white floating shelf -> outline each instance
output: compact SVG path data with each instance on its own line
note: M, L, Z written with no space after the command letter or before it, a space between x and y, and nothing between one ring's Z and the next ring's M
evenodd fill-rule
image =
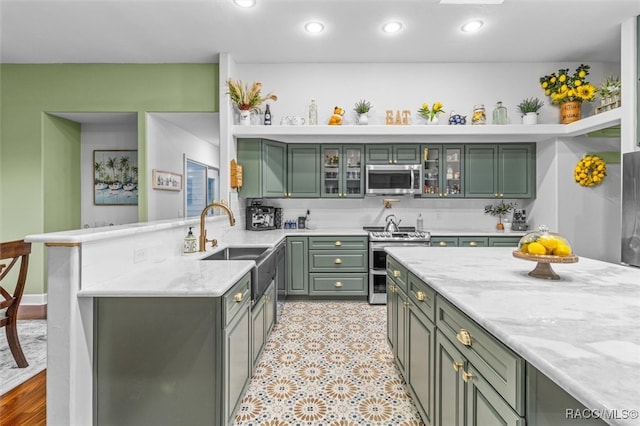
M535 142L564 136L573 137L621 124L621 107L603 113L591 116L570 124L549 124L527 125L518 124L502 125L354 125L331 126L327 125L307 126L281 126L277 125L269 126L258 125L250 126L233 126L232 133L235 138L263 138L292 143L333 143L420 142L430 143L449 142Z

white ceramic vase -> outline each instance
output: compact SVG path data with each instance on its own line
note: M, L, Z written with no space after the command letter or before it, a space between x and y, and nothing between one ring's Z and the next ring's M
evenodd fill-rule
M358 124L361 125L367 125L369 122L367 113L363 113L358 115Z
M529 125L533 125L537 124L537 116L538 116L537 112L529 112L522 116L522 124Z
M437 116L432 117L434 118L427 118L426 120L426 124L429 125L437 125L439 122L439 120Z
M239 124L242 125L250 125L251 123L251 111L247 110L240 110L239 113Z

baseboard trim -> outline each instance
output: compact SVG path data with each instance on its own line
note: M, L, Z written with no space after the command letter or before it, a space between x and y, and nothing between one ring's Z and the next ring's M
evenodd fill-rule
M29 319L47 319L47 304L41 305L24 305L20 304L18 311L18 320Z

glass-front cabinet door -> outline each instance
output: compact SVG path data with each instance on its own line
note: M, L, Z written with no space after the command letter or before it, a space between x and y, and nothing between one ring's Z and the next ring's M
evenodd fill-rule
M322 145L323 162L322 177L322 197L329 198L346 198L363 197L364 193L363 182L363 157L364 149L363 145Z
M423 145L422 148L424 170L423 171L423 197L464 197L463 178L463 154L464 150L462 145L447 145Z

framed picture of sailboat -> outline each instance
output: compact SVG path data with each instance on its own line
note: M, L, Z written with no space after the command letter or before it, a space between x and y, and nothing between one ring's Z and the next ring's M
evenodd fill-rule
M137 150L94 150L94 205L138 205L138 155Z
M169 190L180 191L182 188L182 175L180 174L164 171L153 169L152 174L152 188L155 189Z

